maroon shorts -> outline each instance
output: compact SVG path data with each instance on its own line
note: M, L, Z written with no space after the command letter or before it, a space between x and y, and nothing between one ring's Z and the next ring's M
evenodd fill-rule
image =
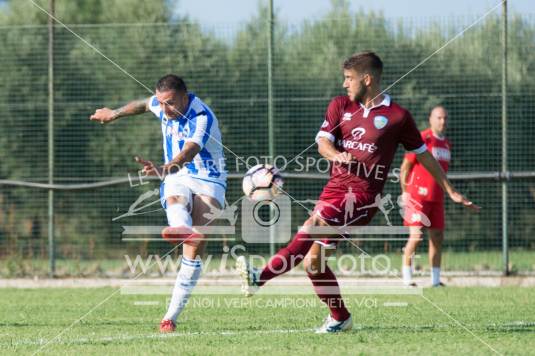
M331 226L362 226L366 225L371 221L377 210L375 207L366 207L374 204L374 197L357 191L342 192L332 189L327 185L321 194L317 203L314 209L314 214L320 217ZM335 247L337 242L344 239L344 236L334 236L331 238L315 241L325 246Z
M445 222L444 202L426 201L418 201L417 204L413 204L410 208L404 208L404 226L415 226L435 229L444 230Z

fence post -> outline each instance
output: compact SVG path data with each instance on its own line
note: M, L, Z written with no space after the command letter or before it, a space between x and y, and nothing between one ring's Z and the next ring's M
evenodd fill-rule
M49 11L50 15L48 18L48 184L51 185L54 183L54 114L54 84L53 86L54 74L53 68L54 60L54 53L53 49L54 41L54 23L52 17L54 15L55 5L54 0L49 0ZM54 229L54 192L52 188L48 188L48 237L49 273L53 278L55 274L55 252Z
M275 153L274 144L274 135L273 90L273 46L274 17L273 14L273 0L268 0L268 32L267 65L268 105L268 154L273 165L274 163L274 157ZM270 228L270 255L275 255L275 246L274 244L276 231L273 225ZM270 211L270 221L274 213L272 205Z
M509 262L508 239L508 183L509 179L508 168L507 131L507 70L508 66L507 59L507 0L504 0L502 4L502 87L502 118L501 122L502 128L502 189L502 249L503 271L503 275L509 275Z

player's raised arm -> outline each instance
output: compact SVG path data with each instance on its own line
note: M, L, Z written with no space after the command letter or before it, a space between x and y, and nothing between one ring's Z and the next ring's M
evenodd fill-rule
M121 107L116 109L112 109L104 107L96 110L94 114L90 116L90 120L100 122L101 124L105 124L113 121L121 117L135 115L144 113L149 111L149 98L144 99L132 101Z
M471 209L475 211L479 211L480 207L476 205L465 197L455 189L438 163L428 150L422 153L417 154L417 159L432 176L435 180L454 202L461 204L466 207Z

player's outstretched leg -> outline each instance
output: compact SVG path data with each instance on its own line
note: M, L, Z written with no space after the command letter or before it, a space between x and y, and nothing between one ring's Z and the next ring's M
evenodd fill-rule
M236 261L236 269L240 275L242 281L241 290L243 294L247 297L251 296L258 290L259 286L258 281L259 283L260 270L251 266L249 262L245 256L239 256Z
M326 264L326 251L322 245L318 243L314 243L305 258L305 269L314 287L315 292L322 302L326 304L330 311L330 313L319 328L316 329L316 333L334 333L351 330L353 322L350 314L346 307L342 297L337 279L333 272Z
M193 289L197 283L202 271L202 261L199 259L191 259L183 256L180 269L177 276L173 290L171 300L169 304L168 309L160 325L160 332L170 332L175 330L176 320L186 305Z
M167 241L173 244L178 244L188 239L192 234L192 218L187 208L188 203L187 198L180 196L182 197L172 197L176 200L171 204L168 203L166 213L169 226L162 230L162 237Z
M246 258L241 255L236 262L236 268L242 280L242 291L245 296L250 296L268 281L275 277L285 273L300 263L312 245L313 241L310 235L300 230L295 236L291 243L287 246L281 249L273 256L262 270L258 270L250 266Z
M199 256L201 255L207 241L202 234L194 231L195 239L186 239L182 245L183 251L181 266L176 279L170 303L167 311L160 325L160 332L170 332L175 330L177 318L183 310L187 303L191 294L199 279L202 271L202 262ZM202 226L207 225L211 222L205 218L204 214L210 211L210 205L219 207L219 203L213 198L201 195L195 195L193 199L192 220L196 226Z

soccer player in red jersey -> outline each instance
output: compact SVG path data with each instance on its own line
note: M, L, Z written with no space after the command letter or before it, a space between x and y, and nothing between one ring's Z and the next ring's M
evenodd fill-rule
M352 56L343 63L344 86L348 95L336 97L329 104L324 121L316 138L319 153L332 163L330 177L311 216L297 233L289 245L277 252L261 271L251 267L243 255L237 261L237 269L242 277L242 286L246 295L250 295L258 288L271 279L286 272L304 260L304 266L318 296L328 307L330 312L323 325L317 329L317 333L332 333L352 329L352 320L341 296L337 279L325 262L328 247L335 246L341 234L331 233L322 235L312 234L317 227L365 225L371 220L379 205L386 200L380 198L397 147L400 143L409 151L414 152L424 167L429 170L438 183L449 195L452 200L467 207L477 208L453 187L436 161L428 151L410 113L381 92L380 83L383 66L381 59L374 52L363 52ZM355 214L346 214L348 193L355 208L351 211ZM351 215L349 221L344 220Z
M406 153L400 171L400 178L404 201L411 200L410 209L405 209L404 226L426 228L429 235L429 260L431 267L431 278L432 286L439 286L443 285L440 281L441 248L444 237L444 192L425 168L418 160L414 153ZM439 163L443 171L447 173L451 157L451 144L445 136L448 114L444 106L436 106L431 111L429 117L429 128L421 132L421 136L425 143L428 150ZM421 229L411 229L408 241L404 250L403 265L402 269L404 284L409 285L415 285L412 281L412 260L417 247L422 239L423 235Z

